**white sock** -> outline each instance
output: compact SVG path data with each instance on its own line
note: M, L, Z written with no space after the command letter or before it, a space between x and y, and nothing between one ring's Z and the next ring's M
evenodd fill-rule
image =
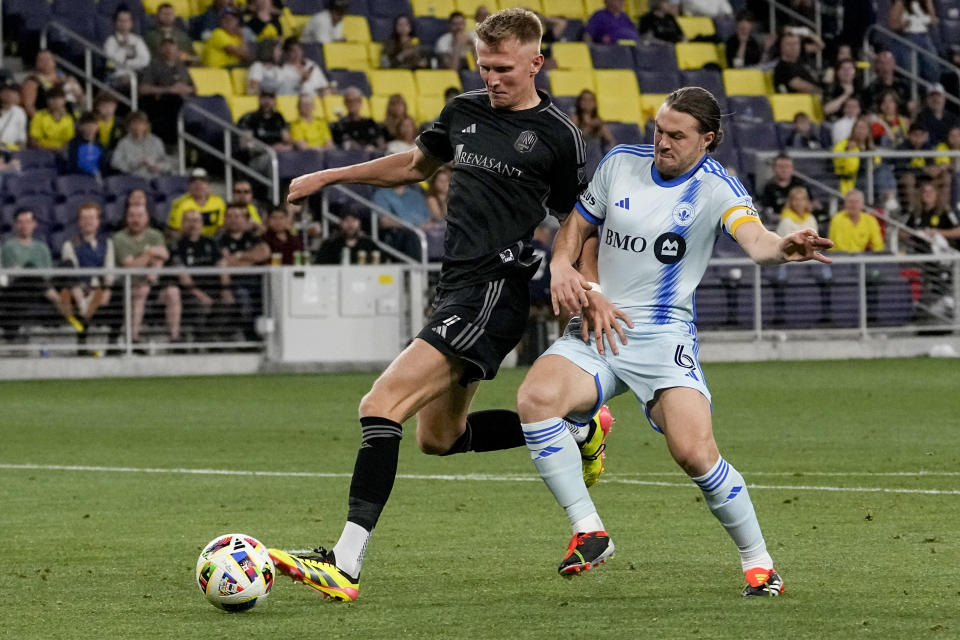
M568 420L564 420L565 425L572 435L575 441L578 445L582 444L587 438L589 434L591 426L590 422L583 425L573 423Z
M773 568L773 562L766 548L765 542L744 480L740 473L721 456L713 467L706 474L691 479L702 489L707 505L724 527L738 548L743 572L756 567L768 569Z
M599 531L604 531L605 527L595 510L593 513L573 523L572 526L573 533L579 533Z
M334 554L337 567L354 578L358 578L361 570L363 559L371 533L356 523L347 521L338 541L332 550Z
M581 455L577 444L562 418L555 417L537 422L522 425L526 442L536 468L560 505L565 511L572 526L597 512L584 483L582 475Z

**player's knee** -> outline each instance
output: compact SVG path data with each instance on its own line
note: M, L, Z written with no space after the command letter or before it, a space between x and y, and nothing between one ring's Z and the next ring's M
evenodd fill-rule
M546 419L556 415L561 398L557 386L549 383L549 381L532 381L528 380L523 383L518 391L517 400L517 408L521 421L527 423Z
M698 477L709 471L716 462L719 456L717 449L711 442L704 442L699 440L676 445L672 448L671 452L678 465L691 477Z
M417 443L421 452L428 455L440 456L447 453L450 448L450 444L437 438L427 435L417 434Z

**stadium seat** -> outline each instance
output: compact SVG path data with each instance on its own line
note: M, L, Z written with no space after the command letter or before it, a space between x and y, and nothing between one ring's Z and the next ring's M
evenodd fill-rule
M418 17L422 16L431 17L448 18L450 14L456 10L456 8L454 0L412 0L413 14Z
M709 68L694 70L687 70L681 71L682 86L698 86L710 91L717 99L723 111L726 107L726 94L721 75L719 71Z
M631 47L615 44L593 44L589 46L593 67L595 68L620 69L634 69L634 59Z
M767 95L768 92L766 80L763 72L757 69L723 69L722 74L723 82L725 90L727 96L760 96Z
M314 62L326 71L329 68L326 66L323 51L323 45L320 43L303 43L302 45L304 57Z
M277 153L278 167L279 180L289 180L303 174L321 170L324 165L323 152L316 150L292 150L288 151L281 151Z
M7 174L4 184L5 201L16 202L28 196L37 195L54 195L55 192L52 185L52 181L56 174L55 170L47 169L37 169L20 173Z
M371 15L379 17L388 17L392 19L394 16L402 14L407 15L413 15L414 13L412 6L409 0L392 0L389 2L374 2L370 3L369 11L364 12L365 15Z
M412 71L405 69L391 69L387 70L373 70L367 73L373 95L387 96L399 93L405 97L409 103L413 102L417 94L417 88Z
M682 82L680 72L673 70L651 71L641 71L636 72L638 82L641 93L654 93L667 94L680 87Z
M189 67L188 70L196 88L196 96L212 96L216 95L229 96L234 93L233 85L230 74L226 69L207 67Z
M393 28L393 18L385 17L369 16L368 23L371 34L371 39L376 42L384 42L388 40L392 34Z
M343 31L344 37L347 42L354 42L367 43L372 41L369 25L365 16L359 15L345 15L343 21Z
M84 174L70 174L59 176L54 179L54 188L55 192L59 198L67 199L73 196L102 196L102 190L99 183L92 175Z
M640 43L632 49L634 57L634 68L641 70L677 70L677 65L676 51L674 46L670 44L653 41Z
M43 223L44 226L49 226L52 220L53 211L55 204L54 196L41 194L38 194L25 197L16 202L3 206L3 223L9 229L12 225L16 211L26 208L30 209L34 212L36 220Z
M717 46L711 43L703 42L680 42L675 45L678 69L699 69L708 64L713 64L719 67L722 66L721 59L717 50Z
M300 36L303 32L306 25L309 21L311 16L294 14L289 8L285 7L281 10L280 21L281 29L284 35L289 36Z
M714 22L710 17L702 16L677 16L676 20L687 40L691 41L700 36L714 36L716 32Z
M773 122L773 113L767 96L732 96L728 95L728 108L734 121Z
M147 13L152 15L157 13L158 8L161 4L168 3L172 5L179 16L187 16L191 15L193 8L190 0L143 0L143 7Z
M551 15L558 15L570 19L578 19L582 20L587 18L582 0L549 0L549 11Z
M222 127L206 118L192 108L185 108L181 111L187 131L216 146L222 146L223 132ZM224 96L218 95L190 98L186 104L194 105L202 110L228 122L232 122L232 115Z
M420 122L432 122L440 113L445 105L443 96L433 95L418 95L416 105L416 119Z
M255 111L259 108L259 97L250 95L239 96L227 95L227 101L233 122L238 122L243 115Z
M792 122L796 114L801 112L805 113L815 122L819 124L822 120L822 111L819 100L808 94L802 93L788 93L784 94L776 94L769 96L774 120L778 122Z
M367 45L368 60L371 68L374 69L381 68L383 60L383 44L380 42L368 42Z
M338 69L327 71L327 78L329 82L335 83L338 90L341 94L347 88L354 87L360 90L365 96L369 97L372 93L371 87L366 73L362 71L353 71Z
M276 97L276 111L282 115L288 124L299 119L299 112L298 108L299 96L295 95L281 95ZM322 112L315 111L316 117L322 117ZM317 97L316 102L322 106L322 102Z
M26 148L19 151L17 155L21 165L21 171L25 172L35 169L52 169L56 170L58 166L57 161L58 156L56 152L45 149Z
M354 42L330 42L322 45L325 64L327 69L344 69L366 71L369 67L369 62L366 44Z
M775 126L771 123L749 122L736 121L730 124L730 128L741 149L758 150L778 150L780 146Z
M322 0L287 0L286 6L293 14L300 15L311 15L325 9L326 3Z
M415 30L420 46L432 50L440 36L447 32L448 28L448 22L447 18L433 17L417 17L415 20Z
M571 96L577 96L583 89L588 89L595 92L596 88L594 82L593 74L587 74L582 71L560 70L552 70L549 73L550 86L552 95Z
M642 111L640 107L640 95L636 75L632 70L620 69L597 69L594 73L599 116L605 120L642 124L643 120Z
M552 102L564 113L570 115L575 114L577 98L576 96L552 96Z
M481 6L485 6L492 11L495 3L490 0L454 0L455 9L465 14L465 16L473 16L475 13L477 8Z
M373 114L373 118L378 121L383 121L386 113L386 108L389 101L389 96L376 95L372 95L369 99L371 113ZM416 119L417 113L416 104L407 102L408 113Z
M940 24L941 42L945 44L949 44L953 45L960 44L960 19L942 19ZM960 7L953 7L957 14L956 18L960 18Z
M583 42L557 42L552 45L552 55L557 64L557 69L568 70L589 70L593 68L593 63L589 46Z
M173 174L154 177L152 181L153 192L165 195L167 200L171 200L183 194L188 190L189 180L188 176Z
M448 88L453 87L462 92L462 87L459 75L454 70L441 69L433 70L422 69L414 71L414 77L417 91L419 95L441 96L442 97Z
M607 127L617 144L641 144L643 141L643 135L638 125L632 122L607 122Z
M107 201L123 200L129 192L135 189L142 189L149 194L153 190L148 179L139 176L122 174L107 177L104 181L104 193Z
M644 122L650 123L654 120L658 110L666 98L668 94L659 94L641 93L640 106Z
M82 194L70 196L63 202L54 206L50 223L51 229L58 230L63 228L76 222L77 218L77 211L84 205L88 203L93 202L103 208L105 201L102 195Z
M247 83L248 69L245 67L236 67L230 70L230 77L234 95L242 95L246 94L247 88Z
M324 95L322 99L324 106L324 114L328 123L337 121L347 113L342 95ZM364 117L372 117L370 103L368 99L364 98L360 113Z

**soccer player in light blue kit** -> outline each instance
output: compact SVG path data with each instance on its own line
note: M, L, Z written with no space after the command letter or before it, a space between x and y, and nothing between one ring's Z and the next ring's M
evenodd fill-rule
M699 362L693 296L706 268L718 233L730 233L757 264L767 265L810 260L830 262L821 252L833 243L808 229L781 238L763 227L744 185L707 154L721 142L720 108L711 93L699 87L683 87L670 94L656 114L655 145L618 145L608 153L556 237L551 264L551 292L555 314L562 308L576 315L562 336L535 363L518 391L518 409L527 445L539 473L568 515L574 534L558 572L568 577L604 562L615 550L582 480L577 428L611 397L632 390L654 429L663 433L672 456L703 492L706 503L737 545L746 581L743 596L779 595L784 587L768 551L742 475L719 454L712 432L710 395ZM600 245L595 282L573 269L584 242L599 227Z

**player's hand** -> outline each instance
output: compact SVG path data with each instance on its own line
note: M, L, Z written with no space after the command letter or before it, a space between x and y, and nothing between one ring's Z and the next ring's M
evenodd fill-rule
M291 182L287 198L288 203L295 204L299 203L301 200L323 188L326 183L322 171L312 173L297 177Z
M833 241L819 236L815 231L807 229L794 232L782 238L779 244L779 249L783 258L787 262L797 262L815 260L824 263L831 263L832 259L828 258L820 252L834 246Z
M561 307L572 315L579 315L582 309L590 304L585 293L591 286L588 280L568 263L561 261L552 261L550 265L551 289L551 297L552 307L555 315L559 316Z
M598 353L602 355L605 353L604 345L605 338L613 354L618 355L619 351L617 342L614 338L614 334L619 337L620 344L627 345L627 339L623 326L633 328L632 320L621 310L614 305L601 293L593 292L589 294L591 304L583 309L581 321L581 336L584 342L589 342L591 332L593 333Z

